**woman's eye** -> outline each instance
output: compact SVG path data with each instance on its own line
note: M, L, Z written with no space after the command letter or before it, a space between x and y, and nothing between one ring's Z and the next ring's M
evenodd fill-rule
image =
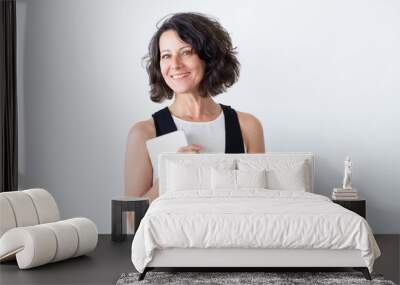
M166 54L164 55L160 58L165 59L169 58L169 56L171 55Z
M183 55L191 55L192 53L192 51L190 50L185 50L184 52L183 50Z

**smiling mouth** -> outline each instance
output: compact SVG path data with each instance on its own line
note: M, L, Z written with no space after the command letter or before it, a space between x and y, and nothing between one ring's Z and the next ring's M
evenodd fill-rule
M185 73L176 74L171 76L173 79L180 79L186 77L191 73L189 72Z

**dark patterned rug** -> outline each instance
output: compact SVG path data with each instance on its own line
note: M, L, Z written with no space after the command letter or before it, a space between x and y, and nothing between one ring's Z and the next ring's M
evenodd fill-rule
M265 284L269 285L320 284L338 285L357 284L364 284L395 285L394 281L384 280L383 275L371 274L372 281L366 280L361 272L157 272L151 271L146 274L145 280L138 281L139 273L132 273L122 274L116 284L118 285L151 284L163 285L164 284L180 285L189 284L211 284L215 285L220 284L224 285L241 284Z

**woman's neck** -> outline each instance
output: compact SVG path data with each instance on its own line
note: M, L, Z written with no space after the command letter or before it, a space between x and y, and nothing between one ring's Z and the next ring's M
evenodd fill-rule
M177 117L185 120L196 121L207 121L212 120L219 116L221 109L220 105L215 102L210 96L206 97L202 97L198 95L188 94L176 94L174 102L169 107L172 114Z

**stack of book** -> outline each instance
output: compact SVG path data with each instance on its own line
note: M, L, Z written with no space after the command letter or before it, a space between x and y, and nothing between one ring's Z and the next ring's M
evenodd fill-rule
M332 195L332 199L337 200L355 200L359 199L358 193L356 189L350 189L334 188L333 191Z

